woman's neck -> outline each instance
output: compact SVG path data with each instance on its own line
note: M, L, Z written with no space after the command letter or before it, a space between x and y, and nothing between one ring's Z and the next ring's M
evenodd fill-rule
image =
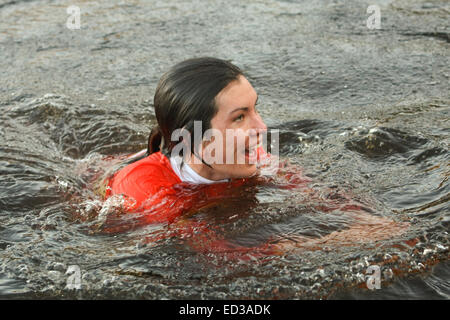
M210 180L217 181L226 179L230 178L228 176L224 176L223 173L218 172L212 168L200 161L202 160L198 158L193 154L192 154L190 159L186 162L196 173L205 178Z

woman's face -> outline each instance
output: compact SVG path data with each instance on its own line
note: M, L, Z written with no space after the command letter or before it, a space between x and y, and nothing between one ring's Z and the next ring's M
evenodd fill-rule
M203 164L191 165L198 173L207 178L213 180L219 180L229 178L238 178L252 176L256 171L256 157L257 159L256 148L262 144L262 136L268 129L256 109L257 97L257 93L249 82L244 76L240 76L237 80L233 81L218 94L215 99L218 111L211 121L212 134L215 137L211 139L206 139L202 146L203 148L200 152L205 162L211 165L212 169Z

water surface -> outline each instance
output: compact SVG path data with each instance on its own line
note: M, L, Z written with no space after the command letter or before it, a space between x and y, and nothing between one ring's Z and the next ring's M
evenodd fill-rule
M81 30L66 29L68 1L0 1L0 122L0 296L7 298L208 298L304 299L315 298L402 298L449 299L448 271L449 167L449 7L446 1L381 1L382 29L369 31L366 26L368 2L352 1L341 2L263 1L246 4L236 1L189 2L81 1ZM254 245L273 235L319 237L350 228L356 219L345 216L342 210L322 211L316 206L335 194L345 194L369 208L369 214L409 225L406 233L375 242L335 247L331 244L261 260L227 259L225 255L195 252L179 236L149 243L144 239L168 232L169 225L151 225L112 235L91 230L102 225L104 215L114 214L114 206L103 202L89 182L119 164L120 157L142 150L155 120L152 99L158 79L167 68L185 58L206 55L229 59L243 68L260 96L260 112L270 128L280 128L281 156L300 167L311 180L316 197L267 185L250 186L233 200L190 217L213 225L223 237L244 245ZM381 266L381 290L369 291L366 285L366 270L369 265ZM82 280L80 290L66 290L68 267L79 266Z

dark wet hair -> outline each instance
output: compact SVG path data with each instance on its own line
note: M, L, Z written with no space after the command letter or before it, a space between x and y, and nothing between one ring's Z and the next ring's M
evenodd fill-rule
M191 152L194 152L194 144L192 140L194 135L194 121L202 121L202 134L211 127L211 120L219 110L214 98L231 82L238 79L243 73L238 67L227 61L209 57L203 57L186 60L175 65L161 77L154 96L154 107L158 125L151 130L148 142L147 155L160 151L167 156L173 148L179 141L171 141L171 135L174 130L182 128L190 133L191 139Z

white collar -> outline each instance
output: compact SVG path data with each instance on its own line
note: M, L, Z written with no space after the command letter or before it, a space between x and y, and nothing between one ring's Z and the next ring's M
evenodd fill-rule
M181 168L182 160L182 156L177 156L173 157L170 157L170 161L172 168L176 174L182 182L187 182L195 184L209 184L223 182L227 182L230 180L226 179L216 181L214 180L210 180L201 176L196 172L185 162Z

